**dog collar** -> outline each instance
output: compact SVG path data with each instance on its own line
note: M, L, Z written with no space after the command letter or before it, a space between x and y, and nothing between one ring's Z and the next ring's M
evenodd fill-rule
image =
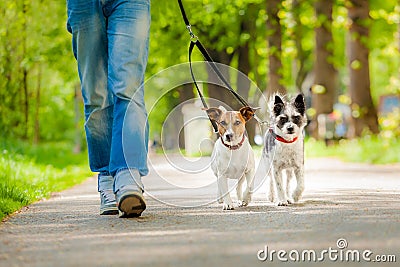
M245 138L245 136L244 134L242 139L238 144L234 145L229 145L224 142L222 136L221 137L221 141L224 146L231 150L236 150L240 148L244 142Z
M270 128L269 131L276 140L281 142L284 143L289 143L287 144L293 143L297 141L298 137L295 137L293 140L289 141L278 135L274 133L273 129Z

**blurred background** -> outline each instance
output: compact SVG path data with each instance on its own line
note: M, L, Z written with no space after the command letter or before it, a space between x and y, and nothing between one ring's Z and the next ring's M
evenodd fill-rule
M195 33L206 47L214 60L237 69L249 78L230 73L225 73L234 88L254 106L261 106L259 91L266 97L275 92L294 94L301 92L305 95L308 107L307 114L310 122L307 128L306 153L307 157L322 156L336 156L343 160L359 161L373 163L392 163L400 161L400 0L222 0L216 1L185 0L184 4ZM66 28L66 1L42 0L17 0L0 2L0 172L0 206L6 202L27 203L78 182L90 175L87 165L85 140L83 128L83 108L76 65L71 48L71 37ZM189 36L182 19L177 2L153 0L152 5L152 19L149 62L146 75L148 79L168 67L188 61L187 51ZM150 112L150 136L153 148L157 148L162 140L162 127L167 115L180 104L198 98L192 83L187 83L166 92L161 89L145 87L146 101L151 102L157 99L157 112ZM202 83L202 89L206 96L219 100L236 109L238 104L227 91L212 84ZM248 125L248 133L253 144L258 130L254 122ZM185 149L184 135L177 129L176 138L180 149ZM218 79L210 69L204 69L209 82ZM34 194L26 198L23 193L28 183ZM49 177L57 177L52 188L48 183ZM201 55L195 51L194 60L202 60ZM61 181L70 181L72 175L77 179L60 186ZM190 78L189 72L176 74ZM161 79L157 84L162 88L163 84ZM18 186L22 187L21 192L15 191ZM20 182L26 176L28 182Z

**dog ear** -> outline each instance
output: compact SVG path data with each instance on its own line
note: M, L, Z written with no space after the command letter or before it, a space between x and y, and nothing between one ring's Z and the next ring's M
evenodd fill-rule
M202 110L205 110L208 116L211 120L218 121L221 116L223 112L218 108L211 108L205 109L207 108L202 108Z
M248 106L244 106L246 107L242 107L239 111L239 112L243 118L244 118L246 122L251 119L254 115L255 111L256 110Z
M227 112L227 109L223 106L221 105L217 108L219 109L223 112Z
M273 109L274 113L276 116L280 115L282 111L284 108L284 104L282 100L279 95L275 95L274 105Z
M294 105L297 111L302 115L304 115L305 111L305 105L304 96L302 94L298 94L294 101Z

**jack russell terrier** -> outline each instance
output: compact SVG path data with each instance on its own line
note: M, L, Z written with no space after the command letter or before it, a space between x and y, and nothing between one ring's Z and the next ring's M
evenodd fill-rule
M271 128L266 133L264 142L265 146L263 150L263 157L266 163L267 168L270 167L270 187L269 200L275 203L275 190L277 194L277 202L278 206L285 206L299 200L304 190L304 143L303 130L307 123L307 119L305 113L306 108L303 95L299 94L293 99L289 100L277 94L270 100ZM291 193L290 190L290 181L293 175L297 178L297 188ZM284 188L282 176L284 171L287 177L286 188Z
M238 202L238 206L246 206L250 203L253 191L254 184L255 164L254 153L245 134L245 123L253 117L255 109L248 107L243 107L238 111L226 111L226 109L220 106L219 108L213 108L205 109L210 119L216 122L218 126L219 138L216 142L213 150L211 167L217 179L218 185L218 203L223 203L223 210L233 210L234 206L228 188L228 179L238 179L236 190ZM245 192L242 192L242 184L246 178L247 186Z

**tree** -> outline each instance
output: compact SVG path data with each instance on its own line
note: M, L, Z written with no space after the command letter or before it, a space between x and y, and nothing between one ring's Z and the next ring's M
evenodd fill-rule
M78 76L76 72L76 66L71 49L71 38L65 29L66 15L65 4L57 1L44 0L20 1L0 1L0 8L0 121L1 135L8 137L29 139L35 141L50 139L54 140L67 138L73 131L73 96L74 92L72 84L76 83Z
M399 54L400 52L400 19L398 19L397 26L397 35L398 41L397 48ZM400 0L398 0L397 6L395 8L396 12L397 10L397 14L400 18ZM398 74L398 79L400 82L400 69L399 67Z
M282 51L282 34L280 20L278 14L281 7L281 0L266 0L267 20L267 39L269 50L269 73L268 71L269 80L267 88L267 94L270 95L276 92L283 94L285 94L286 90L282 82L283 78L282 71L282 63L281 59Z
M379 133L377 116L377 112L374 106L371 95L370 86L369 59L369 49L368 45L369 27L371 22L369 18L369 5L368 1L362 0L348 0L347 2L348 14L351 24L349 31L348 48L350 80L349 90L352 103L351 105L354 125L355 136L361 136L364 130L367 129L373 133Z
M292 0L292 6L291 11L293 15L294 27L292 35L295 42L296 50L296 60L295 62L297 71L296 75L295 80L296 89L300 92L302 91L302 86L307 75L311 71L312 67L311 59L312 49L306 49L304 45L305 39L307 38L311 39L309 35L306 35L313 29L309 29L309 26L302 23L302 17L307 16L308 10L311 9L309 1L305 0Z
M207 87L208 95L210 98L219 100L226 104L230 107L233 108L237 101L231 96L233 95L224 86L220 86L221 82L220 79L212 68L211 66L207 65L208 78L208 82ZM215 62L221 63L225 65L230 66L233 56L233 52L229 53L225 50L220 51L210 48L208 51L210 55ZM230 74L227 68L222 68L219 66L220 71L228 82L230 81Z
M237 50L238 56L238 70L245 75L237 75L237 90L240 95L245 99L249 99L250 81L248 76L252 69L250 54L251 40L251 36L255 34L256 23L253 17L256 17L257 11L258 6L253 3L248 5L246 12L241 16L240 33L240 44ZM250 120L246 125L247 132L249 141L253 145L255 144L254 139L255 133L255 129L256 125L254 120ZM237 110L241 107L237 104L235 109Z
M315 72L314 84L312 88L312 104L315 111L315 116L313 132L314 137L318 137L318 121L317 119L320 114L328 114L332 112L336 94L337 94L337 71L334 66L332 61L333 59L333 38L331 29L332 25L332 11L335 0L315 0L315 12L317 20L317 25L315 29L315 39L316 43L315 54L315 59L314 74Z

